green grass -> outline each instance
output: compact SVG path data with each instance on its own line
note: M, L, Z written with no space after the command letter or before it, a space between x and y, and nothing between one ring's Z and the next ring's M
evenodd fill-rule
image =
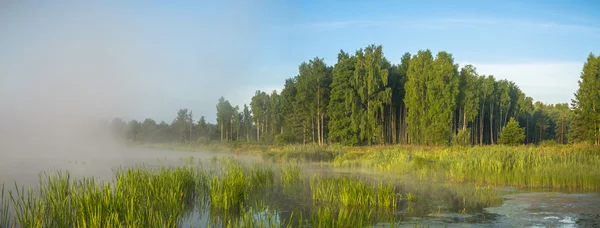
M272 164L257 164L247 165L232 158L214 159L209 168L205 169L191 158L182 159L182 165L154 168L141 165L125 169L114 169L114 179L109 182L102 182L92 178L75 178L67 171L58 171L41 174L38 187L29 189L15 185L15 189L7 191L2 188L0 200L0 227L16 226L24 227L179 227L189 220L191 213L209 214L208 225L220 227L350 227L371 226L379 222L387 222L391 225L398 219L396 211L406 211L408 215L420 215L432 213L430 203L439 201L450 211L464 210L468 213L476 213L477 209L500 203L501 199L489 185L469 186L462 188L437 185L409 178L417 183L405 184L396 177L388 180L335 176L328 177L319 175L304 178L302 168L296 164L282 164L280 169L274 168ZM425 169L434 169L438 164L431 157L423 157L418 164ZM280 205L286 207L281 211L294 211L293 218L280 218L277 212ZM293 186L294 191L286 191L285 185Z
M373 208L365 207L342 207L322 206L313 211L311 218L311 223L312 227L338 227L342 228L349 227L367 227L373 225L374 221L375 212Z
M225 210L238 209L244 206L248 197L248 193L250 189L250 182L248 182L242 166L238 163L232 160L226 160L223 176L213 175L211 180L210 189L211 207L220 208Z
M22 227L114 227L123 225L127 227L178 227L187 207L195 200L202 191L202 174L190 167L179 167L177 168L163 168L156 170L141 168L133 168L115 171L116 177L114 183L99 183L90 178L75 179L66 171L58 171L48 174L40 175L40 181L37 188L26 188L15 186L17 190L8 192L14 206L16 223Z
M319 175L314 175L310 183L312 194L312 199L317 202L335 204L339 204L344 206L389 207L395 207L397 202L396 197L395 187L390 184L385 184L381 183L377 188L371 184L358 178L340 177L322 177Z
M533 188L546 188L580 190L600 190L600 148L591 146L572 145L568 146L536 147L530 146L511 147L503 146L431 148L414 149L399 147L379 147L367 148L361 151L352 151L338 157L334 161L334 165L340 167L352 167L369 168L401 174L411 173L423 178L430 176L442 177L450 181L460 183L465 182L498 186L511 186Z
M522 146L513 147L505 146L445 147L413 146L397 145L387 146L343 147L338 145L320 146L314 144L298 145L275 146L242 144L229 145L225 144L206 145L186 144L159 144L152 147L199 151L231 151L229 152L261 155L264 160L275 162L293 162L297 161L306 162L331 163L338 167L347 167L366 168L399 174L416 174L419 178L440 177L453 182L460 183L467 182L481 185L504 186L544 189L550 188L554 189L578 191L595 191L600 190L600 147L585 145L558 145Z
M305 145L288 145L280 147L272 147L268 150L261 153L264 160L275 162L331 162L335 157L335 153L331 151L324 147L319 146L315 144L309 144Z
M11 227L13 223L12 220L10 213L10 209L9 205L10 205L9 201L5 196L5 187L3 182L0 186L0 227Z
M283 186L286 187L294 186L295 184L303 182L302 181L302 177L301 168L297 165L292 164L288 164L281 167L281 175L280 179Z

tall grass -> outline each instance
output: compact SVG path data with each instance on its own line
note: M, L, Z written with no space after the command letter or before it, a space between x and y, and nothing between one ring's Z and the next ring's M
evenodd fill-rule
M312 194L312 198L314 201L327 203L340 204L344 206L369 206L392 207L396 207L396 195L395 188L390 184L383 185L382 182L377 189L368 182L356 178L342 177L322 177L319 175L314 175L310 183Z
M334 152L330 151L325 148L315 144L308 144L306 145L288 145L280 147L273 147L269 150L262 153L263 159L274 162L288 162L292 161L305 162L332 162L335 156Z
M301 183L302 179L301 169L298 165L288 164L284 166L283 166L281 170L281 177L280 177L282 185L285 187L293 186L298 183Z
M12 220L10 212L10 204L8 198L6 198L5 191L5 187L3 182L0 186L0 227L10 227L12 224Z
M116 171L116 177L114 183L99 183L91 178L74 179L67 171L57 171L53 173L40 175L40 182L37 188L26 188L16 186L16 191L10 191L9 195L12 200L17 224L22 227L114 227L118 226L135 227L178 227L186 211L203 189L201 182L204 178L201 173L189 167L181 168L163 168L156 170L137 168Z
M213 175L211 180L210 189L211 207L221 208L225 210L236 209L240 209L244 204L248 198L248 194L250 186L246 179L242 165L232 161L227 163L222 176Z
M211 207L220 208L226 210L241 210L249 198L250 193L270 186L274 183L274 173L272 167L264 167L258 164L256 164L250 169L245 168L240 162L231 158L217 160L221 165L221 173L213 173L211 178L210 187Z
M444 178L453 182L469 182L497 186L511 186L535 188L546 188L580 190L600 190L600 148L591 146L572 145L568 146L536 147L530 146L510 147L504 146L432 148L416 149L408 149L401 147L381 147L349 152L334 159L334 166L347 167L365 167L398 173L413 173L422 177L442 174Z

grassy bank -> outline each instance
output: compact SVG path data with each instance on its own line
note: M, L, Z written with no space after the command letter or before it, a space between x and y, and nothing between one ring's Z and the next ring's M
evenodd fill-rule
M446 147L411 146L373 146L355 147L304 145L270 146L246 144L214 144L212 145L180 145L160 146L171 149L183 149L191 151L225 151L236 154L250 154L260 156L266 161L279 162L315 162L332 164L337 167L369 168L375 170L400 174L415 174L421 177L434 177L443 178L452 182L467 182L481 185L504 186L512 186L530 188L546 188L570 190L581 190L596 191L600 190L600 147L585 145L520 146L516 147L502 146Z
M440 176L452 182L469 182L481 185L506 186L512 186L534 188L546 188L580 190L600 190L600 147L575 145L570 146L535 147L529 146L514 147L500 146L472 147L466 148L462 147L410 149L388 147L370 148L351 151L335 158L334 165L341 167L367 167L379 170L400 173L414 173L420 176Z

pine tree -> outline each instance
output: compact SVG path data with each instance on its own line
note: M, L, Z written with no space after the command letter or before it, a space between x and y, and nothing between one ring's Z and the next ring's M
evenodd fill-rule
M332 142L341 143L345 145L357 145L358 143L357 133L358 127L353 125L352 119L350 117L352 114L352 103L355 98L355 91L350 84L350 80L352 80L355 67L355 59L343 51L338 54L338 61L334 68L333 75L333 81L331 85L331 94L328 107L327 108L327 112L331 119L328 124L329 132L329 137Z
M591 52L584 66L579 81L579 88L575 94L575 98L572 102L572 107L574 111L573 125L571 129L570 136L574 141L586 141L600 146L600 56L596 57Z
M499 142L500 144L511 145L517 145L522 143L525 138L525 136L524 129L520 127L518 122L513 118L511 117L508 123L502 130L500 134L500 138Z

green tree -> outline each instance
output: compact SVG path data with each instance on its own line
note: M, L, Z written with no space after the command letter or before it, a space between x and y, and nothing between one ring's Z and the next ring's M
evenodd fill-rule
M354 85L358 90L358 96L360 103L365 109L356 113L360 115L359 132L359 136L361 140L365 140L370 145L375 140L380 143L384 143L384 134L382 126L384 121L385 107L391 103L392 92L388 85L389 70L383 65L386 61L383 56L382 46L371 45L363 50L361 49L356 52L356 64L354 75Z
M219 126L220 130L221 137L221 141L225 141L231 139L233 127L232 128L233 116L234 110L229 101L224 98L225 97L220 97L218 101L217 108L217 125Z
M257 141L260 141L261 135L263 133L268 133L268 119L270 115L269 112L270 106L270 102L269 95L262 91L258 90L252 98L250 106L251 106L252 116L255 123L256 129L256 137Z
M444 145L449 143L452 137L452 122L458 94L459 92L458 85L459 87L458 67L454 62L452 55L445 52L439 52L436 57L433 64L433 73L431 78L427 81L426 96L426 101L425 105L430 106L426 115L428 125L426 129L427 139L426 144Z
M579 87L572 102L572 107L574 111L573 124L571 128L570 137L573 141L578 142L586 141L600 146L600 57L590 53L584 65L579 82L578 80Z
M433 61L433 57L430 50L421 50L415 55L411 59L407 73L407 80L405 84L405 102L407 109L407 129L409 137L409 143L414 144L421 144L425 142L425 129L429 124L426 120L425 116L428 110L429 106L426 105L426 87L427 79L432 77Z
M520 127L519 123L513 118L511 117L508 123L502 130L500 134L500 138L499 142L500 144L511 145L517 145L522 143L525 138L525 134L524 129Z
M252 127L252 118L251 113L247 105L245 103L242 115L242 119L243 125L245 132L246 141L249 142L250 142L250 131Z
M331 85L331 95L328 107L327 108L327 112L331 119L328 124L329 132L329 138L331 142L341 143L345 145L357 145L359 142L357 136L358 127L354 125L350 117L352 114L352 102L354 101L356 92L351 85L350 81L352 80L355 67L355 58L342 50L338 55L338 61L334 68L333 75L333 81Z

